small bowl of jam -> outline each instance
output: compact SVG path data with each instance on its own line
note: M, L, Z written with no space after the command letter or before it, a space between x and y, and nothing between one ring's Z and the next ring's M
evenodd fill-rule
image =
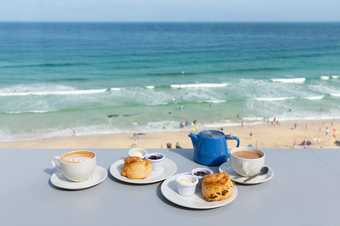
M211 169L207 168L194 168L191 173L193 174L191 175L198 177L200 179L201 179L205 176L213 173L213 171Z
M162 166L162 162L165 158L165 155L161 153L152 153L145 155L145 159L147 159L151 161L153 166L153 169L156 170L160 170L162 168L161 164Z

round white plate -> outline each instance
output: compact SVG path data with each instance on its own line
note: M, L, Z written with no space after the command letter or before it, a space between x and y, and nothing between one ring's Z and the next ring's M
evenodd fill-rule
M227 172L230 176L232 180L233 181L240 184L251 185L263 183L268 181L272 179L274 175L273 170L268 166L267 166L269 169L268 173L266 175L262 175L258 176L253 179L246 182L243 182L249 177L245 177L238 174L233 170L229 163L225 162L219 167L219 171L222 172Z
M232 196L225 200L221 201L208 202L203 199L200 189L196 189L196 191L193 196L186 197L179 195L176 190L176 182L175 180L177 175L176 175L169 178L163 182L161 187L161 191L164 197L171 202L183 207L194 209L211 209L221 207L229 204L235 200L238 194L238 191L236 185L234 185L233 193Z
M161 181L162 181L175 174L177 170L177 166L173 160L167 158L163 160L159 170L154 170L152 171L150 176L144 179L130 179L121 175L121 170L123 166L124 162L122 159L118 160L111 165L110 170L110 174L115 178L119 180L127 183L136 184L148 184L155 183Z
M102 182L106 179L108 174L106 169L100 166L96 166L96 168L94 172L90 177L88 180L81 182L73 182L68 180L62 176L57 173L55 173L51 176L50 181L53 185L59 188L70 190L78 190L87 188L92 187Z

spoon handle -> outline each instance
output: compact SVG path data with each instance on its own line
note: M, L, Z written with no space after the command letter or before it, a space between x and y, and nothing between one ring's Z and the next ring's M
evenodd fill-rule
M259 175L261 174L259 173L258 173L254 175L250 177L249 177L242 182L247 182L253 179Z

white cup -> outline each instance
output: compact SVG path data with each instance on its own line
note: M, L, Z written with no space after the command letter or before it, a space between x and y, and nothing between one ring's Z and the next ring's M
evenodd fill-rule
M56 156L52 161L52 163L55 167L59 174L60 173L67 179L71 181L78 182L84 181L89 179L89 178L93 173L96 167L96 154L93 152L82 150L77 151L72 151L66 153L61 156Z
M239 175L247 177L253 176L260 172L261 168L264 167L265 161L265 153L259 150L242 148L239 148L234 150L231 154L230 160L231 162L231 166ZM245 153L246 152L250 154L251 155L258 155L258 157L254 158L250 158L245 155L240 156L241 152Z

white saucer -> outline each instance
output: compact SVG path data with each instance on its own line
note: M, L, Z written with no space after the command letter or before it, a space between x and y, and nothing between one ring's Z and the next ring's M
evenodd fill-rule
M230 176L232 181L233 181L240 184L251 185L263 183L268 181L272 179L274 175L273 171L268 165L269 170L267 174L258 176L246 182L243 182L249 177L245 177L238 174L233 170L229 163L225 162L219 167L219 171L222 172L227 172Z
M50 181L53 185L59 188L70 190L78 190L87 188L92 187L102 182L106 179L108 174L106 169L100 166L96 166L96 168L94 172L90 177L88 180L81 182L73 182L68 180L62 176L57 173L55 173L51 176Z
M157 170L153 170L150 176L144 179L130 179L121 175L121 170L123 166L124 162L122 159L118 160L112 164L109 171L112 176L117 179L124 182L134 184L148 184L155 183L161 181L162 181L175 174L177 170L177 166L173 160L167 158L162 161L161 169Z
M184 207L194 209L211 209L221 207L229 204L235 200L238 194L238 191L236 185L234 185L233 193L231 197L227 199L222 201L218 201L210 202L204 200L201 195L200 189L196 189L196 191L193 196L186 197L182 196L176 192L176 182L175 180L177 175L176 175L169 178L163 182L161 187L161 191L164 197L171 202Z

